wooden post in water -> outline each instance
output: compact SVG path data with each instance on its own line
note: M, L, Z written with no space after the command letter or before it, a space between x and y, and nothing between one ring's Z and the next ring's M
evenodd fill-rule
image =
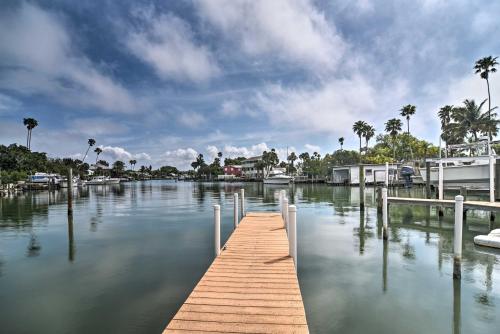
M382 207L383 229L383 239L386 240L388 239L388 191L386 187L385 187L383 188L382 189L382 198L383 202Z
M439 200L443 200L444 198L444 173L442 161L440 159L439 163L438 178L438 198Z
M283 200L283 216L284 226L287 232L288 230L289 232L289 210L288 199L285 197Z
M496 159L495 168L495 199L500 201L500 158L498 159Z
M73 263L75 250L74 243L73 224L73 217L72 215L68 215L68 260Z
M289 254L293 259L295 264L295 268L297 268L297 238L296 215L296 206L294 205L290 205L288 209L289 223L288 229L289 228L288 232L289 246Z
M234 228L235 230L238 226L239 219L238 212L238 193L234 193Z
M245 209L245 190L243 189L240 190L241 200L240 198L241 204L241 214L242 218L245 217L246 212Z
M360 209L363 210L364 210L365 204L365 174L364 167L363 165L359 165L359 181L360 201Z
M455 215L454 238L454 257L453 278L458 279L461 277L461 266L462 244L463 218L463 206L464 198L460 195L455 196Z
M431 162L430 161L426 161L426 167L425 165L426 171L426 181L425 179L426 185L426 198L429 199L431 198L431 182L430 184L431 176L431 171L430 166Z
M385 164L385 186L388 187L389 185L389 164L387 161Z
M493 156L490 156L489 159L489 188L490 202L495 202L495 160Z
M217 257L220 253L220 205L215 205L213 206L214 210L214 237L215 257Z
M68 201L68 215L72 215L73 213L72 203L73 191L73 175L72 168L70 168L68 174L68 181L67 179L68 186L67 191Z

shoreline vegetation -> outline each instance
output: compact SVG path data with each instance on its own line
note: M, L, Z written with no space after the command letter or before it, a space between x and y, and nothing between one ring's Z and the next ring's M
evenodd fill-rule
M385 124L384 133L377 134L375 127L362 120L356 121L353 125L352 130L359 140L359 150L344 150L344 136L338 139L340 148L323 156L317 152L291 153L281 162L275 149L262 152L262 157L254 166L258 172L259 178L263 178L275 167L283 168L289 174L311 178L323 178L328 176L333 166L356 164L362 163L377 164L388 162L403 162L420 161L427 158L436 158L441 156L440 147L419 138L411 133L410 124L411 117L415 115L417 110L416 106L409 104L402 107L399 114L406 122L406 131L403 131L403 121L398 118L389 119ZM201 152L191 164L192 170L180 171L176 166L162 166L156 169L143 165L135 169L137 161L132 159L127 162L116 160L111 164L107 161L99 158L103 151L99 146L94 149L95 163L86 162L90 149L97 144L94 138L88 139L85 153L82 160L70 158L49 158L45 152L31 152L31 144L33 131L39 124L35 118L24 118L23 123L27 128L26 146L12 144L8 146L0 145L0 184L13 183L27 180L28 176L38 172L55 173L65 176L71 167L74 174L83 179L88 178L92 175L102 175L135 179L168 178L181 176L188 179L213 180L224 173L223 166L241 165L246 157L223 157L223 153L219 152L211 163L207 163ZM450 145L474 143L486 137L489 144L498 133L498 124L497 115L494 111L498 107L491 107L490 74L496 72L497 57L488 56L476 61L473 69L487 84L488 98L478 104L472 99L465 99L462 106L445 105L437 113L441 127L440 141L445 141L445 151L452 156L466 156L474 153L472 148L448 150ZM493 149L500 149L500 144L493 144ZM375 144L370 147L370 141L375 137ZM484 111L485 102L488 102L488 109Z

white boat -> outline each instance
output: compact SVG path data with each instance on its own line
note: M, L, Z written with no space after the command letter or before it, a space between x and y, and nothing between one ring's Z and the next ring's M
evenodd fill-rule
M489 172L489 156L479 156L477 157L458 157L438 159L428 159L433 165L430 169L430 178L431 184L437 184L439 180L439 163L443 164L443 182L445 187L452 188L466 187L470 189L480 190L489 189L489 181L490 177ZM420 173L424 182L425 182L427 175L425 168L420 168ZM494 164L496 161L496 156L494 156Z
M278 184L282 185L284 184L288 184L293 181L293 177L284 174L280 171L271 171L269 174L263 181L264 184Z
M119 184L121 180L120 178L107 178L106 180L106 184Z
M121 183L119 178L111 178L107 176L96 176L89 180L84 183L86 185L112 185Z
M479 235L474 237L474 243L481 246L491 247L496 248L500 248L500 229L496 229L491 231L488 235Z
M32 183L39 183L46 184L50 183L58 186L61 181L61 178L59 174L53 174L38 172L37 172L33 175L29 176L28 181Z

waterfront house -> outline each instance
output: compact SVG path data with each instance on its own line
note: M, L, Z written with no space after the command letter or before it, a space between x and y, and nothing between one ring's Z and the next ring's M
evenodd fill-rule
M336 166L332 168L331 179L329 183L336 184L355 185L359 185L359 165L347 165L345 166ZM365 183L369 184L384 183L385 181L385 172L386 168L385 164L364 164L365 176ZM389 164L389 183L392 183L398 179L398 168L402 165L398 163Z
M257 157L252 157L247 159L242 162L242 172L243 176L247 179L257 179L261 177L260 172L256 167L256 164L260 161L262 161L262 156L255 156Z
M218 175L218 180L222 181L227 180L235 180L241 178L242 174L242 166L240 165L228 165L223 167L224 174L222 175Z

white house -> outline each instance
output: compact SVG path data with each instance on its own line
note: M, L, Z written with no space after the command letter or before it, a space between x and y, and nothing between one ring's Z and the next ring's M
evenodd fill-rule
M348 165L344 166L332 167L332 178L330 183L336 184L355 185L359 185L359 165ZM386 168L385 164L364 164L365 176L365 183L370 184L381 183L385 183L385 172ZM398 169L402 164L394 163L389 165L389 183L391 183L398 180Z

